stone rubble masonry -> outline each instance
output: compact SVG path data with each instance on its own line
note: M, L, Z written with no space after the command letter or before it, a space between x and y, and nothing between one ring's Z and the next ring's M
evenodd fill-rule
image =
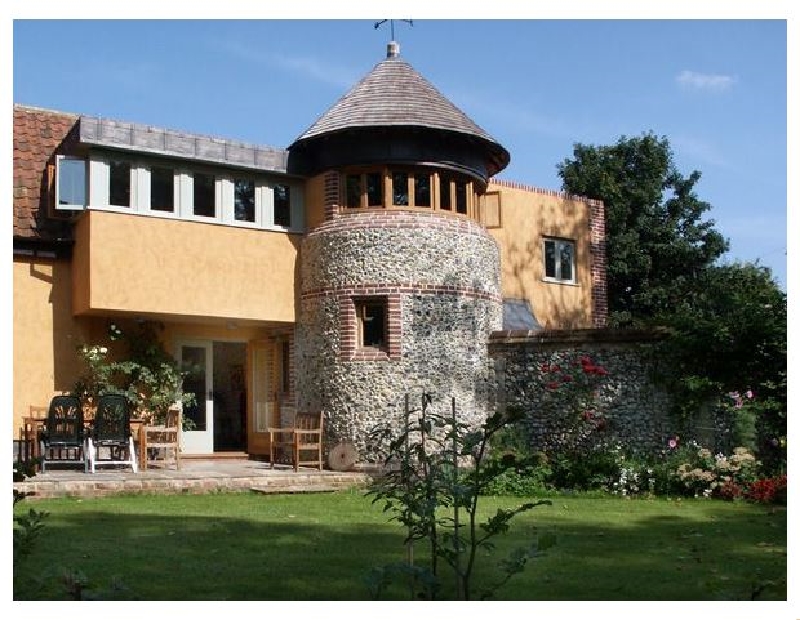
M343 212L306 235L301 251L301 298L295 350L298 410L325 409L327 416L325 445L329 448L341 441L354 441L364 462L377 459L367 436L376 425L387 423L397 432L401 428L404 398L407 393L417 410L423 391L433 393L432 411L448 413L452 395L464 422L481 423L494 405L494 378L486 344L491 333L502 327L499 251L496 242L477 222L438 214L397 212ZM353 300L374 296L386 298L389 312L389 343L386 351L358 351Z
M672 402L668 394L653 380L651 372L657 362L653 354L654 347L664 333L658 331L598 329L581 330L557 330L537 332L495 332L488 343L498 383L497 394L498 407L519 406L526 410L525 426L531 446L547 450L561 431L558 412L546 406L546 381L541 370L543 364L562 364L585 355L608 372L599 385L598 409L609 421L608 431L596 435L597 440L641 450L658 450L664 448L669 437L674 435L674 425L669 415Z

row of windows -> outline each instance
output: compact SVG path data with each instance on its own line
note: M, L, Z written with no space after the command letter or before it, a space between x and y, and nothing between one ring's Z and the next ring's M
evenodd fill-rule
M348 172L343 175L343 191L342 202L346 208L375 208L398 207L431 208L454 212L464 215L472 214L472 210L475 200L472 182L461 176L453 173L381 169L358 172Z
M163 165L141 164L123 159L81 159L59 155L56 167L56 209L81 209L88 205L100 206L232 224L265 227L298 228L302 219L302 205L297 196L298 189L282 183L272 183L245 175L218 175L211 173L181 170Z

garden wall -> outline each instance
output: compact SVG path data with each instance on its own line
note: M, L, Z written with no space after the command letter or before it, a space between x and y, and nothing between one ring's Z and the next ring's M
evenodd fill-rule
M611 443L648 451L662 449L676 432L670 415L671 397L656 385L651 375L657 361L653 350L664 333L656 331L602 329L582 330L509 331L493 332L489 345L489 353L495 364L498 405L501 409L512 405L522 407L526 413L524 428L533 447L542 450L552 449L563 444L565 434L579 432L591 443ZM574 408L565 406L567 394L554 389L569 371L569 381L591 379L591 391L596 394L591 405L573 402ZM601 368L607 374L593 373L588 377L583 375L580 358L591 359L591 368ZM556 378L551 371L555 367L564 370ZM590 424L596 420L604 420L599 424Z

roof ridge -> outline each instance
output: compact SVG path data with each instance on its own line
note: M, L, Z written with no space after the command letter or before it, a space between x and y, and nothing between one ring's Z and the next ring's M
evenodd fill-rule
M14 103L13 106L15 110L17 109L36 112L43 112L67 116L71 116L78 117L82 116L82 114L38 106L30 105L31 104Z
M534 193L581 202L585 203L590 206L603 206L604 204L602 200L587 197L562 191L543 188L514 181L493 177L489 180L489 184L497 185L511 189L517 189Z

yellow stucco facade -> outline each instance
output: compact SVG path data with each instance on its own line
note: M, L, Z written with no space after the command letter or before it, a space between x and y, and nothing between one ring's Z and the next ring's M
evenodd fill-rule
M499 244L501 255L503 298L528 300L536 318L544 328L587 328L592 326L592 305L589 224L590 212L587 203L579 199L565 197L554 192L538 191L532 188L516 187L500 182L489 183L488 192L500 193L500 227L490 227L489 231ZM575 244L575 283L548 282L544 277L544 241L547 237L573 240Z
M291 322L295 320L296 296L295 284L300 235L106 211L90 210L81 214L75 226L74 267L74 312L79 315L123 312L171 317L236 319L266 322Z

